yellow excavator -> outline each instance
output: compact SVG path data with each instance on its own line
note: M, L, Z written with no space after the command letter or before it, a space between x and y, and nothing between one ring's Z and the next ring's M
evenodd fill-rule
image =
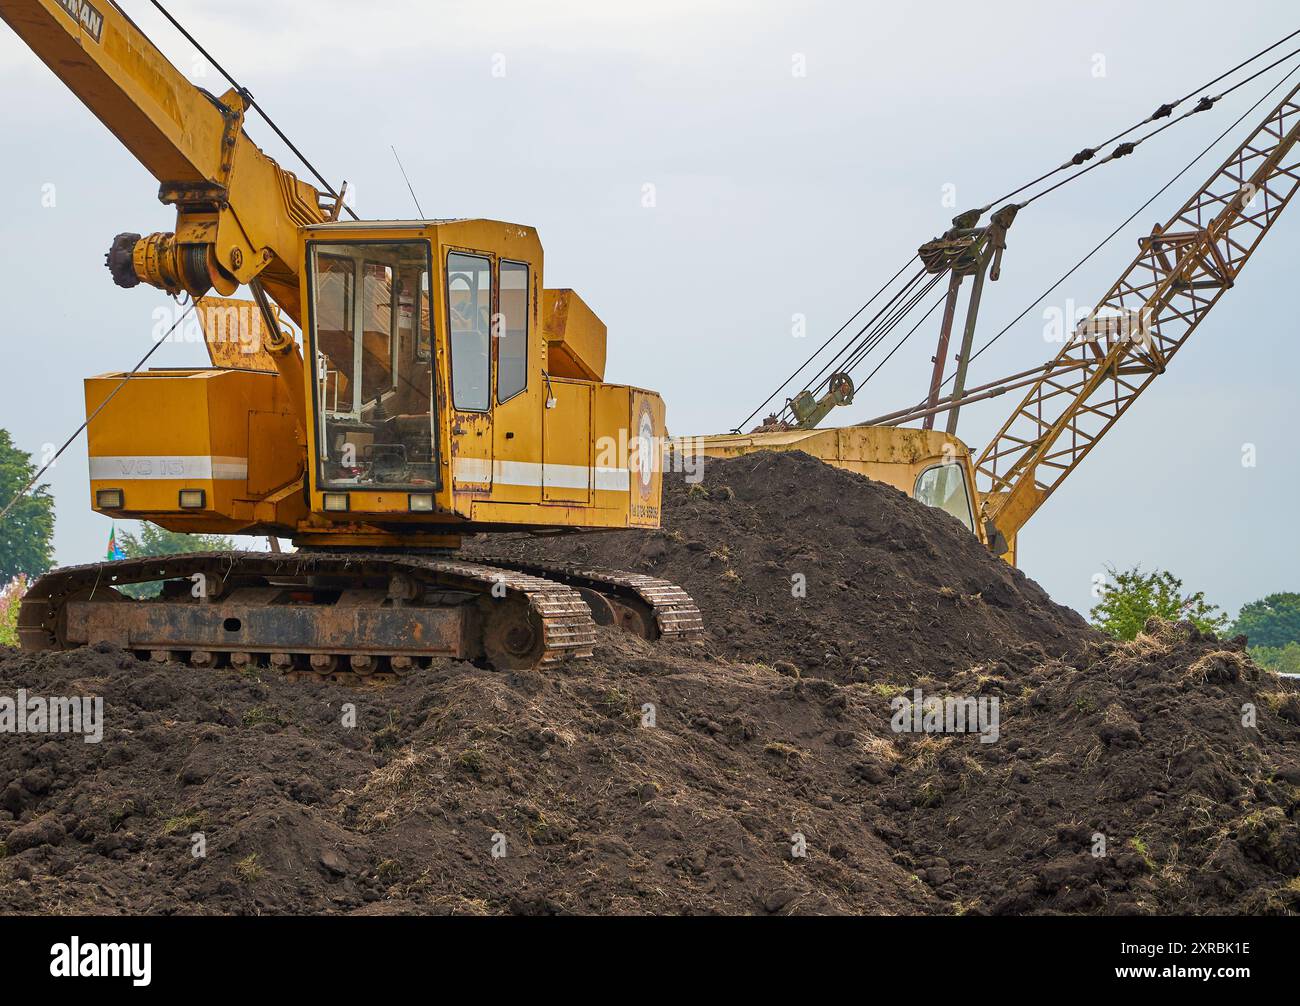
M486 220L346 221L344 193L305 183L267 157L244 133L244 116L257 105L240 86L217 97L187 82L111 0L0 0L0 16L160 182L160 200L177 208L172 232L118 235L106 261L119 286L146 284L190 300L202 320L212 367L107 374L86 381L92 506L102 514L148 520L177 531L258 534L292 539L295 553L229 553L123 560L53 571L36 581L23 601L19 630L24 648L72 647L105 640L160 660L185 659L196 665L268 663L292 674L359 677L394 674L431 656L457 656L501 667L530 667L591 653L595 623L617 624L650 638L690 638L702 630L699 611L679 586L635 574L515 560L471 561L455 553L463 535L486 531L551 531L659 526L665 408L655 393L603 382L606 329L574 292L543 287L541 243L529 227ZM1141 240L1137 257L1048 364L977 387L965 386L982 283L996 278L1009 227L1028 200L960 215L947 233L920 247L913 273L883 306L871 337L887 335L935 284L949 280L930 394L915 406L849 428L817 429L834 408L853 403L860 343L755 430L680 441L671 448L725 457L757 450L799 450L890 484L957 517L996 554L1015 562L1017 532L1157 376L1228 288L1299 186L1300 89L1293 88L1169 221ZM955 435L961 406L1023 389L1023 396L990 443L976 453ZM942 395L959 294L966 278L973 280L950 393ZM117 588L159 582L158 597L137 603ZM1099 164L1131 154L1143 138L1118 145ZM1080 168L1099 151L1086 148L1059 169ZM1215 105L1208 96L1182 118ZM1173 102L1146 121L1170 118ZM243 285L252 302L229 299ZM285 320L301 330L302 350Z
M1168 221L1140 240L1137 255L1095 307L1067 333L1055 358L1039 367L969 388L966 380L984 278L997 279L1007 232L1017 213L1037 196L1002 206L981 227L982 210L959 215L948 232L926 244L880 293L891 290L862 338L825 362L818 376L755 429L674 442L674 449L702 449L707 456L726 457L764 450L796 450L886 483L957 518L994 552L1015 565L1017 533L1158 376L1234 281L1300 186L1300 85L1289 85L1294 69L1273 90L1285 90L1282 98ZM945 276L948 292L933 305L944 307L928 396L916 405L853 426L817 429L834 409L852 404L856 390L849 369L864 359L871 339L877 346ZM955 435L960 407L1023 389L1023 395L988 444L976 453ZM1177 120L1171 117L1176 104L1163 105L1137 128L1169 119L1138 140L1120 143L1093 166L1117 160L1173 123L1211 109L1225 92L1206 96ZM972 281L963 332L951 378L943 379L961 285L968 276ZM1085 164L1103 151L1087 147L1043 179ZM948 415L945 432L933 429L935 416ZM1251 76L1247 81L1298 55L1294 52ZM748 418L752 419L775 398L789 380ZM916 420L921 428L901 428Z
M146 520L175 531L253 534L289 538L296 551L217 553L129 559L54 570L35 581L22 603L18 632L24 649L66 648L107 641L160 661L183 659L196 666L268 664L294 676L388 677L436 655L472 659L499 668L527 668L590 655L597 624L615 624L650 638L689 639L703 630L698 608L677 585L628 572L457 556L462 537L480 532L658 527L665 409L657 393L604 381L606 328L576 293L543 286L543 248L533 227L490 220L343 220L345 189L320 191L270 159L245 133L245 117L257 104L243 87L215 96L187 81L112 0L0 0L0 16L160 183L159 199L177 211L172 232L118 235L106 258L118 286L148 285L189 301L203 323L213 367L107 373L85 381L92 507L108 517ZM119 588L156 583L157 596L136 601ZM248 304L228 299L242 286L253 294ZM302 332L301 348L285 319Z

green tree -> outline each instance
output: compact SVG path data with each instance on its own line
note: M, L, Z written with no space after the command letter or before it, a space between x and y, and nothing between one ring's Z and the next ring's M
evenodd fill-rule
M0 526L0 585L21 574L32 576L45 572L52 564L52 541L54 526L54 502L49 493L47 484L43 483L35 487L9 510ZM10 434L0 428L0 507L7 506L36 474L37 468L29 454L14 447Z
M119 531L117 535L118 544L128 558L135 558L195 552L228 551L234 548L231 538L213 534L193 534L170 531L148 522L141 522L137 533ZM160 586L157 582L134 585L127 585L117 588L124 593L137 598L153 596L159 592Z
M1300 593L1275 593L1243 606L1234 625L1234 633L1246 635L1251 646L1280 649L1291 643L1300 642Z
M1257 664L1270 670L1281 673L1300 674L1300 642L1291 642L1282 647L1251 646L1248 651Z
M28 578L20 574L0 589L0 645L15 647L19 646L18 627L18 617L22 599L28 587Z
M1107 566L1107 579L1101 601L1091 609L1090 618L1094 625L1111 635L1124 640L1131 640L1142 630L1148 618L1155 616L1171 621L1189 620L1203 631L1221 632L1231 620L1217 606L1206 601L1203 592L1184 594L1182 581L1166 570L1143 573L1139 565L1123 572Z
M118 543L128 558L137 558L173 554L210 551L227 551L234 548L232 538L213 534L194 534L170 531L148 522L140 522L138 532L118 532Z

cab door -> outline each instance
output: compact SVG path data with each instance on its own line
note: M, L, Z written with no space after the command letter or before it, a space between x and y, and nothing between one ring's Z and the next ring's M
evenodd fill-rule
M542 424L544 388L540 319L538 314L540 275L529 263L502 258L498 262L497 289L498 307L493 326L494 380L495 408L493 417L494 501L509 503L540 503L542 496Z
M492 326L494 307L493 258L488 253L452 250L446 258L446 291L450 389L452 468L453 489L458 492L491 492L493 481L492 349Z

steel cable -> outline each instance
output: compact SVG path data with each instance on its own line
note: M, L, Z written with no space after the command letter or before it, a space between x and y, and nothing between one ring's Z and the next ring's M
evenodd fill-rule
M181 34L225 79L234 88L238 91L261 116L266 123L310 172L330 196L341 202L342 198L316 168L278 126L255 100L250 92L236 81L158 0L152 0L153 5ZM342 207L355 221L360 219L352 208L343 203Z
M971 357L969 362L973 362L1003 336L1123 230L1198 163L1202 160L1224 139L1300 70L1298 66L1288 72L1236 120L1207 145L1204 149L1103 239L1015 317L1002 329L983 344ZM955 380L955 373L946 377L940 386L945 386ZM919 403L916 408L923 408L925 403Z
M1210 81L1190 91L1181 98L1158 107L1151 115L1109 138L1091 147L1085 147L1064 163L981 207L981 214L1063 171L1079 166L1092 159L1098 151L1123 138L1142 126L1169 116L1173 110L1196 94L1204 92L1286 42L1300 35L1299 28ZM1173 122L1182 121L1196 112L1206 110L1219 100L1300 52L1297 49L1235 85L1209 101L1210 105L1199 106L1190 113L1186 113ZM1080 176L1098 165L1094 164L1072 176L1067 181ZM1166 128L1172 122L1142 139L1147 139ZM1052 191L1060 187L1059 183L1046 191ZM1115 159L1109 156L1106 161Z

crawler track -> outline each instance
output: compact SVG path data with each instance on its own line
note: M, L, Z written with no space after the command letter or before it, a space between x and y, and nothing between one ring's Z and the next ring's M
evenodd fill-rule
M591 656L596 624L614 624L649 639L679 640L699 637L703 628L701 613L684 590L664 580L622 571L510 559L469 560L450 556L300 551L286 554L255 552L193 553L98 563L54 570L38 579L23 598L17 630L26 650L63 649L106 642L158 661L183 660L198 666L270 666L296 677L353 681L391 679L435 656L457 657L504 669L542 667ZM121 588L159 582L159 596L135 601Z
M577 589L524 571L451 557L309 552L284 553L190 553L57 569L38 579L23 598L18 631L24 650L60 649L106 641L161 660L182 659L203 667L226 662L239 666L268 663L296 676L388 678L433 656L460 657L505 669L544 666L590 656L596 633L590 607ZM120 587L156 581L163 583L160 597L139 602L122 595Z
M496 567L507 568L563 584L579 590L591 601L593 592L602 596L610 605L614 620L624 627L651 639L684 640L699 638L703 633L703 618L695 602L682 588L666 580L630 572L559 562L541 562L501 557L488 557L483 560ZM598 604L593 604L597 622L607 623Z

